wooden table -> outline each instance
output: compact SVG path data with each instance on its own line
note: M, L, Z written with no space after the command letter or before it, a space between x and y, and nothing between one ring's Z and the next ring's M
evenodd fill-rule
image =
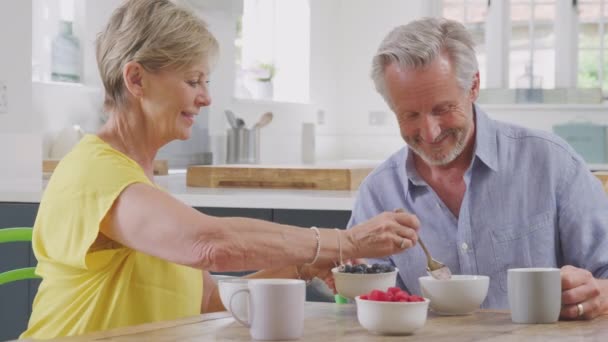
M523 325L511 323L509 312L481 310L472 315L443 317L430 313L426 325L412 336L382 336L371 334L358 324L355 304L314 303L309 301L306 305L306 314L304 334L300 341L342 341L346 342L369 341L394 341L398 340L417 341L447 341L451 342L468 341L513 341L517 342L532 341L608 341L608 316L602 316L592 321L561 321L555 324ZM154 323L102 332L76 337L57 339L51 341L71 342L78 341L231 341L251 341L248 329L240 325L225 311L172 321Z
M608 194L608 171L597 171L592 173L602 182L605 192L607 192Z

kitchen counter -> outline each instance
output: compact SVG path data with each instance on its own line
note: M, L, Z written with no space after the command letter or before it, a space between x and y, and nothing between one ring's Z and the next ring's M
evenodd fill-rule
M298 190L284 189L253 189L231 188L210 188L186 187L186 171L171 171L168 176L155 176L156 183L165 189L176 198L193 207L207 207L269 209L292 209L315 210L343 210L350 211L357 191ZM0 192L0 202L40 203L42 192L16 192ZM47 180L43 183L46 185Z
M234 188L214 188L186 187L185 173L178 173L165 176L155 177L157 184L169 191L172 195L193 207L253 208L266 209L299 209L322 210L351 210L357 191L300 190L286 189L256 189Z
M155 181L175 197L185 203L193 207L224 208L278 209L325 210L336 210L351 211L357 191L305 190L281 189L220 188L186 187L186 170L170 170L168 176L155 176ZM42 191L36 192L0 191L0 202L33 203L39 203L42 196ZM590 164L590 168L604 184L605 189L608 193L608 170L608 164ZM48 183L48 178L44 178L43 187Z

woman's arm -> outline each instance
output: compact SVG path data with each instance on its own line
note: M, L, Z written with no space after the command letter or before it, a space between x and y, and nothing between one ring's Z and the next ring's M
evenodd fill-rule
M234 271L277 268L310 262L316 255L317 241L313 230L247 218L219 218L206 215L186 205L165 192L143 183L135 183L124 189L102 222L101 233L126 246L172 262L211 271ZM393 254L413 245L416 240L416 230L419 224L414 215L386 213L376 218L340 234L343 258L369 257ZM321 240L318 264L329 265L339 258L338 241L338 231L321 228ZM408 243L400 244L405 239Z
M216 283L211 274L207 271L203 271L203 294L201 306L201 313L206 313L222 311L226 311L221 301L219 294L219 289Z

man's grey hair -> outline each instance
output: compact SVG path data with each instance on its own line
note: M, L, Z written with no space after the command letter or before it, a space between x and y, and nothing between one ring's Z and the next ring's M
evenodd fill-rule
M478 71L478 63L475 55L473 38L464 26L459 22L443 18L423 18L395 28L385 38L380 45L373 59L371 77L375 84L376 89L384 98L388 104L392 106L386 90L384 71L390 64L397 63L404 68L420 68L428 65L441 54L446 53L455 70L456 76L459 84L464 91L470 90L474 76Z

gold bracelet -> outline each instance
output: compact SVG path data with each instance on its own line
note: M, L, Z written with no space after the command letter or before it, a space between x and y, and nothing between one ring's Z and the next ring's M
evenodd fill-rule
M335 229L337 232L338 245L339 251L339 265L343 265L342 249L340 235L340 229L336 228Z
M320 254L321 246L320 232L318 228L314 226L310 227L310 229L314 231L317 244L316 247L316 252L314 257L312 261L309 263L307 264L313 265L318 259Z

